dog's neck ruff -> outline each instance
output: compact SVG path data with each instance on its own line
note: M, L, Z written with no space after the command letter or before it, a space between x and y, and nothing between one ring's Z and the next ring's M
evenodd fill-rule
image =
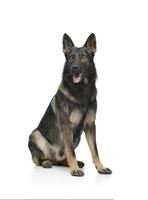
M87 106L91 100L93 98L89 95L83 96L82 100L80 96L80 99L79 96L75 96L69 91L67 87L65 87L63 82L62 81L58 89L60 92L61 94L62 92L63 97L67 99L67 100L76 104L83 107L87 107ZM89 90L91 93L91 88ZM81 91L82 93L81 94L84 92L82 91Z

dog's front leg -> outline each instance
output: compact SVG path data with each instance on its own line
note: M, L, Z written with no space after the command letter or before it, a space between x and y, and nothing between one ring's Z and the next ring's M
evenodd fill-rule
M65 152L69 166L70 166L71 174L71 175L76 176L82 176L84 175L83 171L81 171L77 163L75 152L73 146L73 135L71 130L69 129L71 128L67 128L65 129L63 134L64 134L65 151Z
M96 129L95 122L94 122L90 124L86 124L85 129L84 129L87 141L88 144L91 152L93 161L98 172L102 174L111 174L112 172L109 168L105 168L101 162L99 156L96 143Z

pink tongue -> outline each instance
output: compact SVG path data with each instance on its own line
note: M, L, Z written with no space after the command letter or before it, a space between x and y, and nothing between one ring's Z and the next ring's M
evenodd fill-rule
M73 76L73 79L74 83L79 83L81 79L81 78L80 74L79 76Z

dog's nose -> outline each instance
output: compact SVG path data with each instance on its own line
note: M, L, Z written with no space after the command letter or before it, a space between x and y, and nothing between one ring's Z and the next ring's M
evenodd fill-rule
M79 73L79 67L78 66L74 66L73 68L72 66L72 72L75 73Z

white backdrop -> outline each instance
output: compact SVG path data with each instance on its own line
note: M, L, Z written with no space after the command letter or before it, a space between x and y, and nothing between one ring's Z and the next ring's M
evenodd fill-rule
M147 199L146 185L148 176L147 146L148 122L148 5L147 1L141 0L111 0L78 0L30 1L0 1L0 123L0 198L101 198L128 199ZM42 169L33 165L27 145L29 133L37 126L47 107L52 97L56 92L61 79L61 75L64 63L64 56L62 52L62 37L65 32L69 34L77 46L82 46L90 33L95 32L97 39L97 51L95 59L98 76L97 86L98 92L97 135L97 139L100 155L105 166L109 167L113 170L113 174L109 176L98 175L92 163L90 153L83 135L80 145L76 151L78 159L83 160L86 164L84 170L86 175L81 178L71 177L68 168L54 167L51 169Z

